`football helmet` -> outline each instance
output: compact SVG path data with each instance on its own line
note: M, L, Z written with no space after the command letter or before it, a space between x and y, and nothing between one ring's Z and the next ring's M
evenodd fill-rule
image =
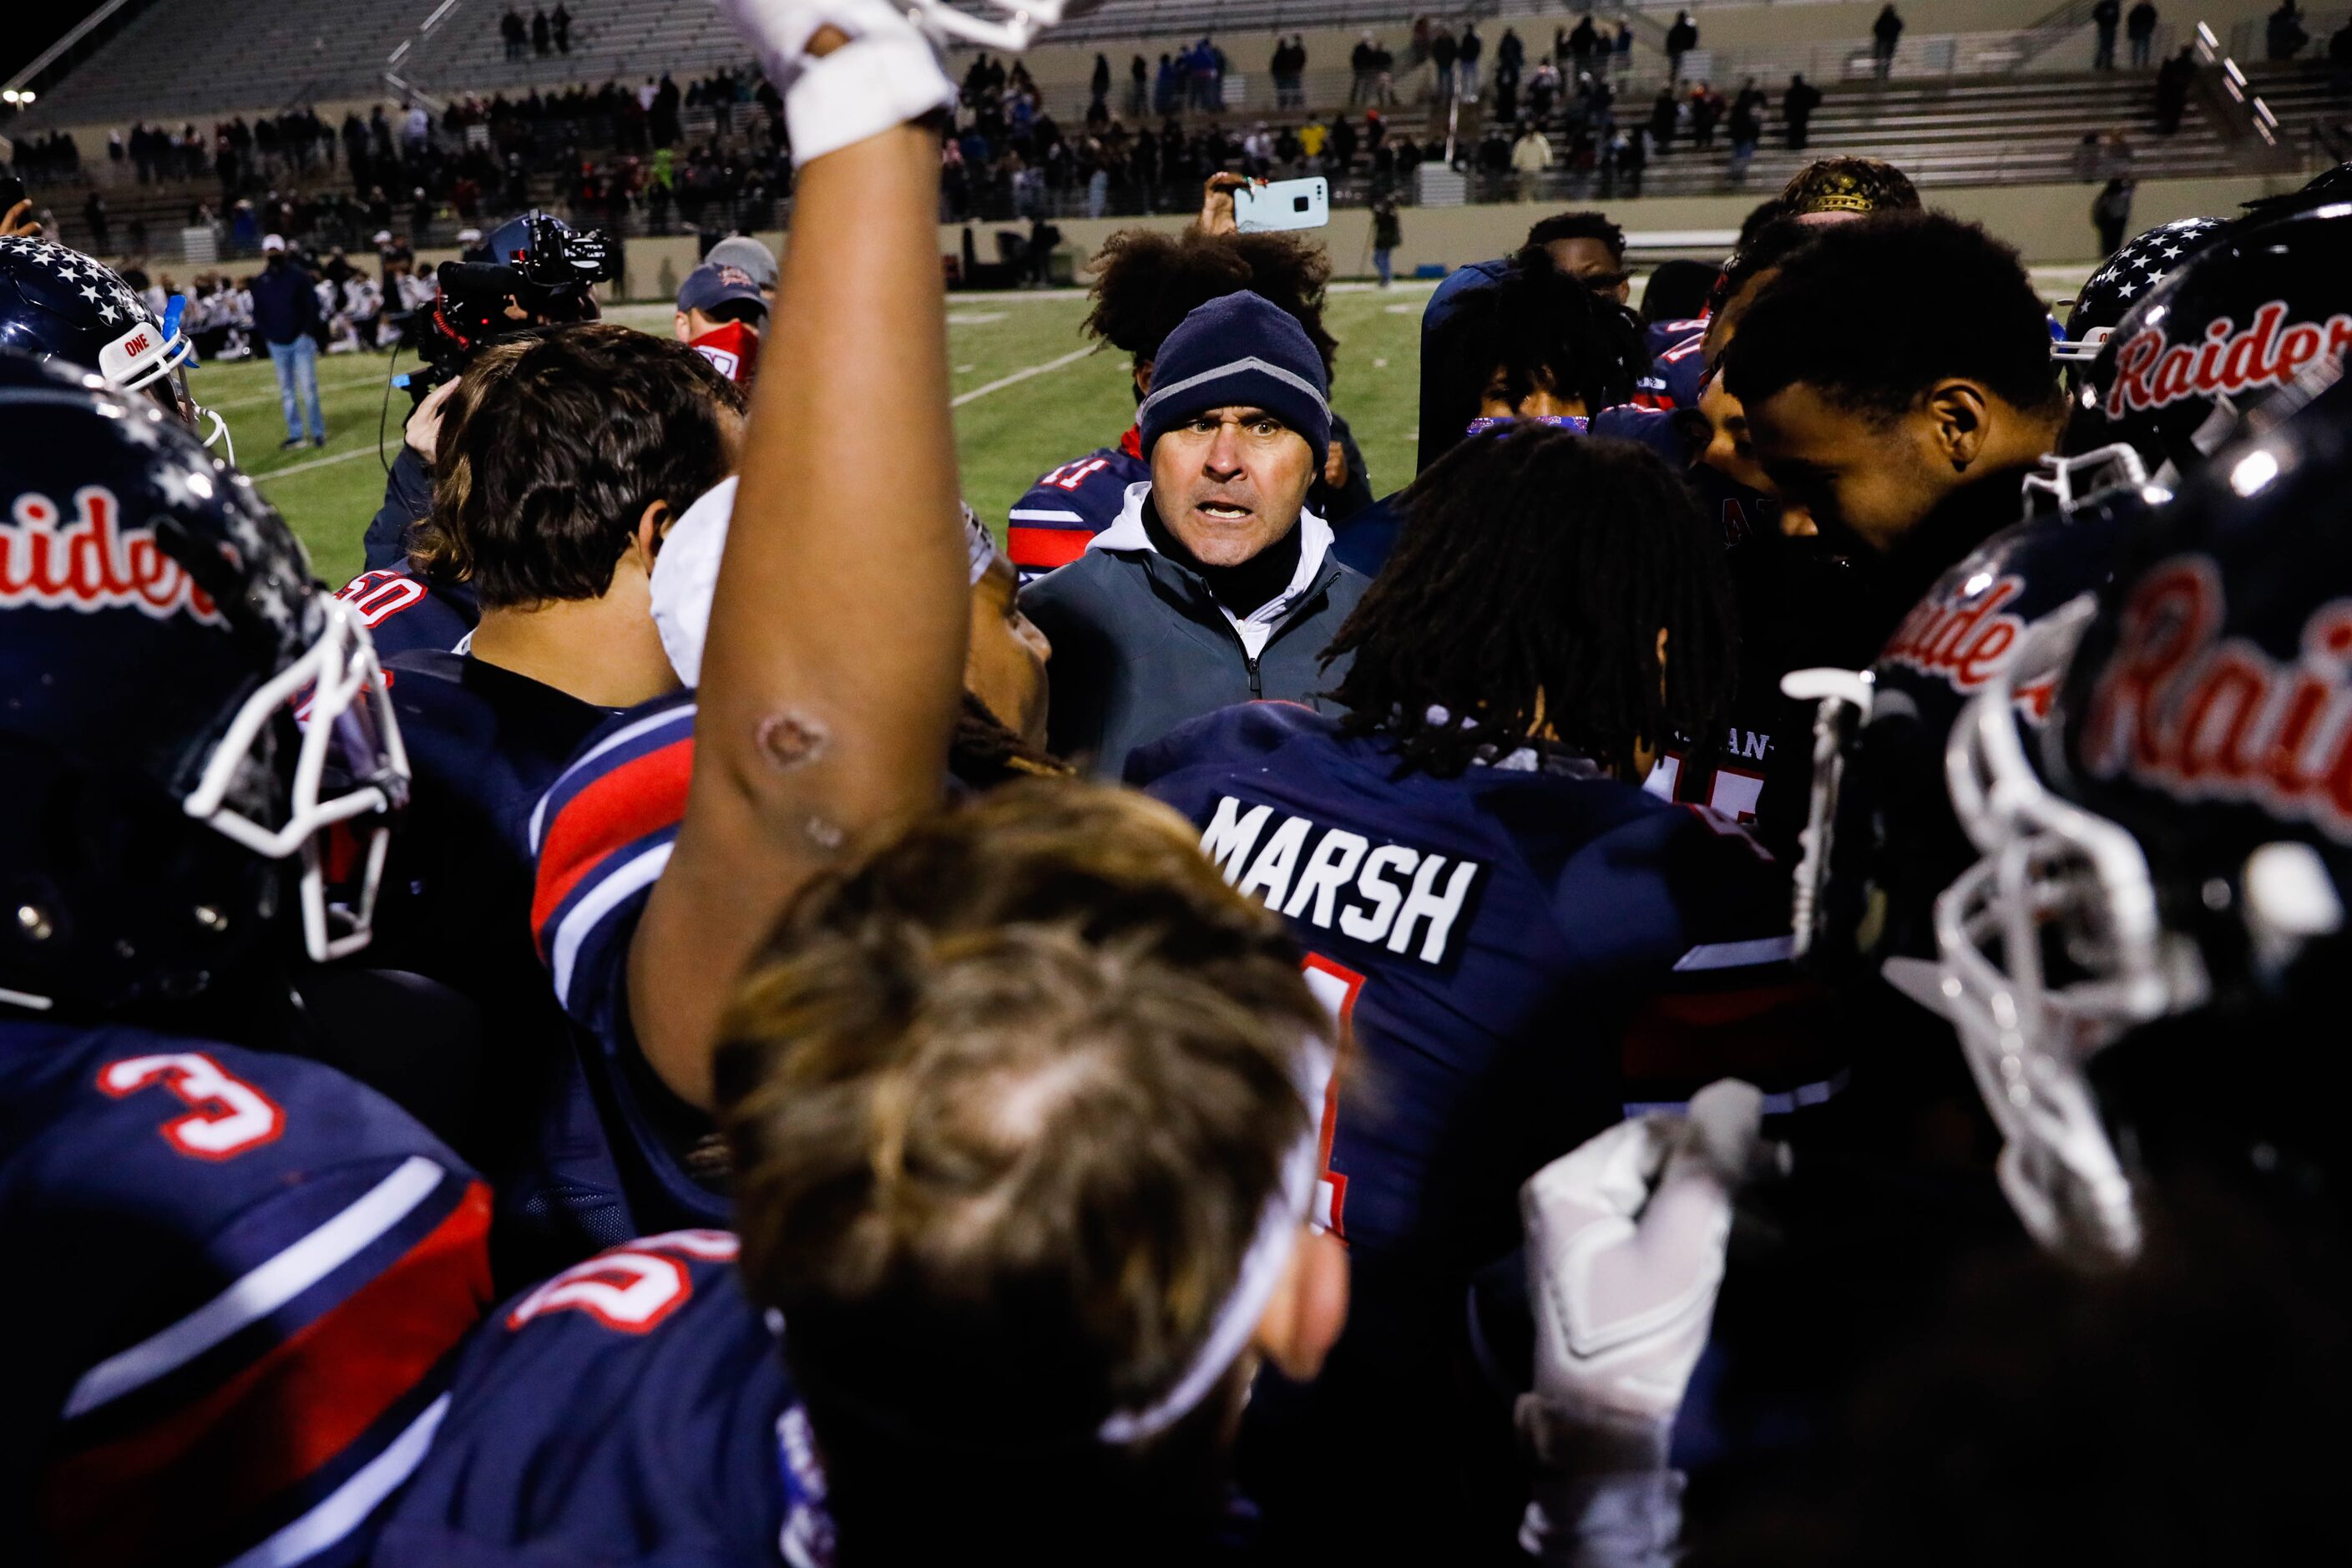
M365 944L393 814L406 801L408 769L381 671L359 619L313 584L299 542L241 474L217 461L162 408L93 374L0 351L0 1005L79 1016L120 1014L198 997L277 952L284 921L295 919L312 960L341 958ZM330 884L356 890L331 905Z
M202 435L206 447L219 446L228 461L236 461L226 422L218 413L194 404L187 390L183 367L193 358L194 347L178 327L185 298L174 298L163 321L159 322L121 277L99 261L60 245L34 237L0 237L0 348L54 359L96 373L124 392L142 393Z
M2062 450L2078 454L2123 441L2136 447L2159 484L2191 471L2234 430L2237 418L2310 373L2325 374L2352 345L2352 201L2232 226L2139 294L2076 384Z
M2095 361L2116 325L2151 287L2229 229L2229 222L2219 218L2198 216L2174 220L2136 236L2086 280L2072 306L2063 333L2053 342L2053 358L2072 364L2086 364Z
M2352 468L2352 385L2340 382L2315 396L2301 390L2272 404L2125 540L2109 589L2057 616L2079 631L2040 733L2020 722L2012 665L1975 695L1948 741L1946 763L1954 811L1981 857L1937 901L1940 998L2001 1134L2000 1184L2029 1230L2053 1250L2083 1259L2128 1259L2141 1245L2144 1194L2127 1154L2139 1142L2100 1092L2093 1061L2125 1040L2175 1037L2181 1014L2326 986L2345 973L2345 900L2352 883L2352 528L2342 526ZM2186 1054L2173 1104L2197 1121L2262 1040L2233 1037ZM2297 1085L2271 1081L2267 1100L2294 1100ZM2274 1042L2290 1056L2311 1040Z
M2039 725L2053 699L2058 643L2044 638L2032 662L2012 671L2042 622L2105 582L2115 548L2166 495L2151 486L2133 449L2121 446L2074 459L2049 459L2028 481L2024 519L1990 538L1946 572L1898 626L1869 670L1803 669L1783 679L1789 697L1816 702L1812 783L1794 889L1793 923L1797 955L1816 972L1833 978L1882 968L1898 987L1916 994L1917 976L1937 953L1931 918L1936 899L1976 856L1948 805L1944 774L1946 741L1968 700L2003 673L2028 725Z

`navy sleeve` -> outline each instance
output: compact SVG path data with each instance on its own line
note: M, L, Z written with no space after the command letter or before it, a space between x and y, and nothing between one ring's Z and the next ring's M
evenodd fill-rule
M405 535L409 526L430 512L434 478L433 470L424 457L404 440L387 478L383 504L367 529L363 542L363 563L369 572L401 566L406 561Z
M1785 870L1738 824L1703 806L1646 812L1589 844L1570 860L1556 881L1555 916L1566 940L1588 962L1627 977L1638 989L1623 1026L1622 1058L1629 1106L1676 1105L1715 1078L1738 1075L1767 1091L1769 1110L1788 1110L1828 1098L1845 1062L1830 996L1794 968L1789 884Z

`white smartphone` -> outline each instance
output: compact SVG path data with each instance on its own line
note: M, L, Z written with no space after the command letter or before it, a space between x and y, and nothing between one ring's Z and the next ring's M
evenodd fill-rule
M1328 226L1329 215L1328 181L1318 176L1241 187L1234 193L1236 226L1244 232L1306 229Z

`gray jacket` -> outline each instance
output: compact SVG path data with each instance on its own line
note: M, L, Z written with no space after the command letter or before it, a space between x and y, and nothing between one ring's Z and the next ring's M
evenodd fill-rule
M1021 606L1051 640L1049 741L1052 750L1105 778L1119 778L1129 752L1187 721L1232 704L1264 699L1328 706L1318 699L1345 673L1345 658L1325 669L1319 658L1370 584L1330 555L1331 529L1314 513L1301 513L1301 568L1286 593L1248 619L1266 635L1255 658L1237 626L1196 573L1154 551L1143 530L1140 508L1149 502L1150 482L1130 485L1118 522L1094 538L1082 556L1023 590Z

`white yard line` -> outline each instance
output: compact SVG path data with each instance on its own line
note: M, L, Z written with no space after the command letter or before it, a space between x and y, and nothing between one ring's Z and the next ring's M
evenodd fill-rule
M1092 344L1071 352L1048 362L1021 369L1008 375L958 395L950 399L950 408L959 407L995 392L1072 363L1096 352Z
M378 456L377 447L362 447L352 450L306 460L264 473L252 476L256 484L265 484L282 477L355 459L359 458Z
M215 403L206 403L205 406L221 410L231 410L279 404L281 395L274 391L266 395L258 395ZM321 395L364 386L381 386L385 378L378 374L354 380L320 381L319 389ZM192 384L191 392L197 388Z

